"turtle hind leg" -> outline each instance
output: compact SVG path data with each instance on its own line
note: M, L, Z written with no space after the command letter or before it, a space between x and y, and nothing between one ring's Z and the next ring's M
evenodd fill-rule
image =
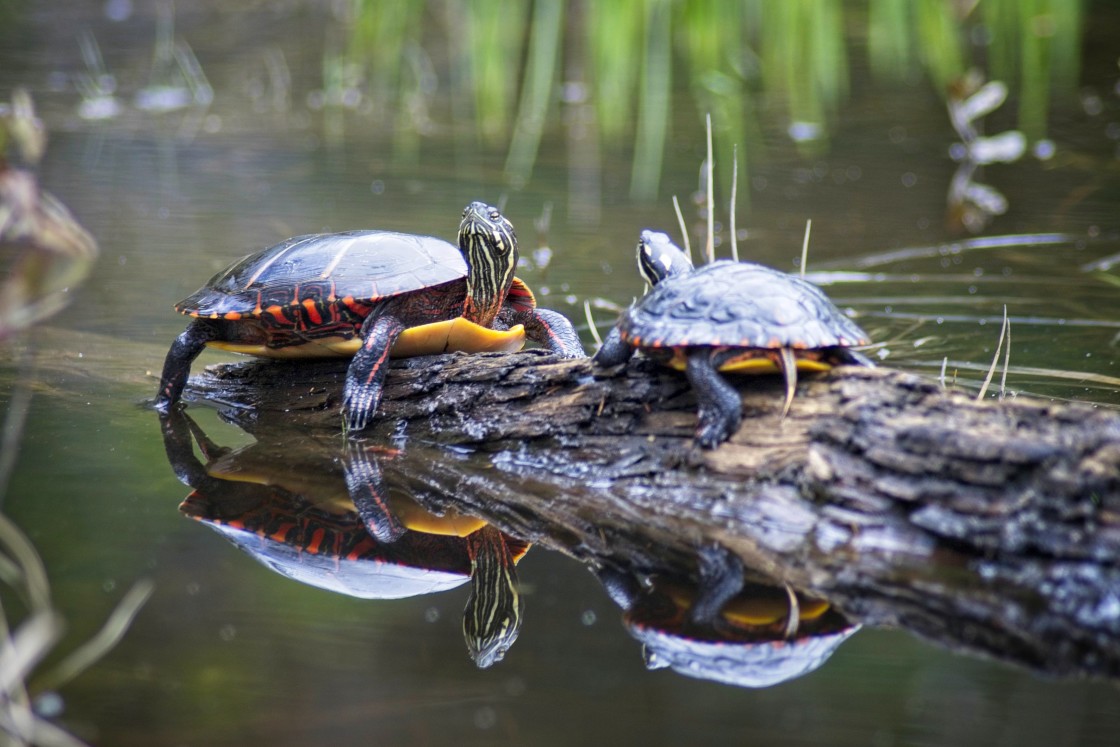
M622 340L620 331L616 325L610 332L593 358L593 362L596 366L607 368L626 363L633 355L634 349Z
M154 406L160 413L167 414L175 403L179 401L187 381L192 363L202 351L207 343L220 337L218 328L208 320L196 319L173 342L166 356L158 392Z
M364 429L378 407L382 394L384 381L389 367L389 356L393 343L406 326L394 315L380 315L375 318L371 316L363 325L361 333L363 344L351 362L346 375L343 402L344 424L348 432L356 432Z
M836 347L829 350L834 361L840 365L856 365L873 368L876 368L876 363L871 359L862 353L853 349L844 347Z
M798 378L796 358L793 348L781 347L779 351L779 365L786 384L786 394L781 415L783 419L787 416L792 404L796 391Z
M696 394L698 402L698 421L695 440L703 448L715 448L737 431L742 418L742 403L738 393L718 372L713 364L711 351L702 348L691 351L687 357L686 374Z

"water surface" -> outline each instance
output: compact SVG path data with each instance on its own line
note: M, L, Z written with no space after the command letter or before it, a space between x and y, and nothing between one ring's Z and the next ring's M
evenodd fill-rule
M37 544L68 625L64 650L93 633L131 583L150 577L156 590L120 646L64 690L61 723L88 742L110 745L377 743L392 744L676 744L688 742L818 744L1114 744L1120 733L1120 707L1113 684L1050 681L990 662L954 656L896 631L862 630L810 676L766 690L737 689L644 668L639 648L594 576L567 558L532 549L518 567L528 605L524 629L505 662L480 672L467 657L459 624L467 589L386 602L355 599L297 584L257 564L218 534L180 515L177 506L188 493L167 464L156 415L140 405L152 396L166 346L184 325L170 307L233 259L297 233L377 227L453 237L461 210L471 200L501 201L519 231L527 263L521 272L548 304L576 318L591 346L582 308L584 299L624 304L641 291L631 250L641 227L676 230L671 195L680 196L697 245L704 221L692 202L704 149L702 122L684 94L675 100L659 196L651 202L630 199L631 148L602 147L592 181L576 179L573 138L562 117L549 120L531 180L516 189L503 174L504 150L437 129L406 150L373 118L312 108L326 46L346 30L329 12L300 3L178 9L176 34L190 43L215 91L208 106L163 113L137 110L133 96L148 83L156 16L141 4L122 22L105 16L110 4L18 11L0 40L0 93L25 85L35 97L52 136L40 177L99 240L103 258L44 339L71 355L114 361L38 376L19 461L4 507ZM1111 259L1120 253L1116 44L1104 36L1116 13L1097 6L1085 36L1081 88L1053 110L1048 129L1056 154L986 167L981 177L1004 194L1010 207L986 226L980 237L1052 235L1052 240L973 241L948 225L946 196L956 168L948 149L957 140L940 98L922 81L890 87L871 80L854 44L852 92L835 117L826 150L799 153L779 116L763 116L758 152L741 187L739 253L784 269L795 269L806 219L813 220L809 270L871 334L885 363L978 387L995 349L1005 305L1012 320L1010 392L1119 405L1116 344L1120 304ZM92 29L118 82L123 113L104 122L81 118L73 77L84 71L75 34ZM278 109L257 95L278 50L292 73L287 108ZM190 408L212 439L231 448L252 440L202 407ZM18 374L5 357L0 398L9 402ZM550 209L548 237L537 235L533 221ZM729 253L725 211L720 210L721 256ZM1015 125L1003 110L992 118L993 132ZM552 252L546 267L534 252L545 240ZM596 306L595 320L605 330L613 314Z

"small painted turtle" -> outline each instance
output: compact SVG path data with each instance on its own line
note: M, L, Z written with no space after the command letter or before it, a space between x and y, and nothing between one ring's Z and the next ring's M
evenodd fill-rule
M372 230L295 237L247 257L214 276L204 287L175 306L179 312L195 319L169 348L155 405L164 414L181 396L192 362L206 346L267 357L354 355L346 377L343 404L347 429L363 429L379 404L388 358L461 350L470 351L519 349L523 335L568 358L585 355L570 321L555 311L538 308L531 290L513 274L519 258L513 226L496 208L475 201L465 209L459 231L458 248L438 238Z
M780 372L785 376L786 394L782 415L787 414L796 389L798 370L823 371L839 364L874 365L850 346L869 344L868 336L833 304L817 286L795 276L755 263L721 260L694 270L686 255L663 233L642 231L637 253L638 270L653 289L625 311L593 360L602 367L624 364L637 349L687 374L698 400L700 414L695 439L703 448L714 448L731 436L741 421L741 399L736 391L718 372Z
M644 589L631 574L613 569L603 569L598 573L612 599L623 608L623 623L630 635L642 644L645 662L648 669L670 668L683 675L741 687L759 688L772 686L807 674L821 666L843 642L860 629L823 600L765 584L748 583L739 594L728 601L713 620L698 625L690 613L696 602L697 591L671 579L656 577Z
M531 545L504 534L480 519L449 509L437 517L407 496L383 483L378 458L363 449L351 448L341 460L345 470L344 481L335 450L308 443L305 433L267 436L235 452L217 447L185 412L174 411L162 421L167 456L178 478L193 489L180 505L181 513L211 527L270 570L313 587L364 599L395 599L445 591L470 582L470 592L463 616L463 631L469 654L479 667L487 667L502 659L519 634L524 611L515 567ZM203 464L193 452L196 441L207 463Z

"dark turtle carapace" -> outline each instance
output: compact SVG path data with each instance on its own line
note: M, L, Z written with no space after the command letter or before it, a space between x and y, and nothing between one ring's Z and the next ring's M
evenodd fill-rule
M537 308L531 290L513 275L519 256L512 224L495 208L476 201L465 208L456 247L438 238L372 230L295 237L245 258L213 277L204 287L175 306L179 312L194 319L169 348L155 405L164 414L180 398L193 360L208 346L266 357L353 356L346 378L343 403L347 429L362 430L377 409L389 358L462 350L470 352L519 349L525 336L568 358L585 355L571 323L558 312Z
M819 288L803 279L759 264L721 260L695 269L682 251L664 233L643 230L637 252L638 268L652 290L626 310L594 359L603 367L625 363L637 349L685 373L696 393L700 414L695 438L701 447L714 448L735 433L741 420L741 402L737 391L722 377L721 372L781 372L786 380L786 397L782 413L786 415L796 389L798 369L818 372L839 364L873 365L870 360L850 347L870 343L866 334L832 304Z

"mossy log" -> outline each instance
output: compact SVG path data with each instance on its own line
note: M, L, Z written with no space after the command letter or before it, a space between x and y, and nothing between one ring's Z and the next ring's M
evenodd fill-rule
M745 419L737 434L715 451L694 448L695 402L684 377L640 359L614 370L598 370L587 360L564 360L530 351L518 354L449 355L395 362L370 440L404 440L406 459L388 461L386 475L428 504L466 506L506 531L595 565L639 572L695 573L696 549L716 542L737 555L754 574L824 595L854 620L870 625L902 627L949 647L984 654L1053 675L1120 678L1120 414L1110 410L1021 399L981 402L918 376L893 370L846 367L803 379L788 417L781 419L782 387L777 377L738 377ZM213 367L191 379L188 396L206 399L251 431L277 423L341 430L339 406L345 362L327 361L310 364L258 362Z

